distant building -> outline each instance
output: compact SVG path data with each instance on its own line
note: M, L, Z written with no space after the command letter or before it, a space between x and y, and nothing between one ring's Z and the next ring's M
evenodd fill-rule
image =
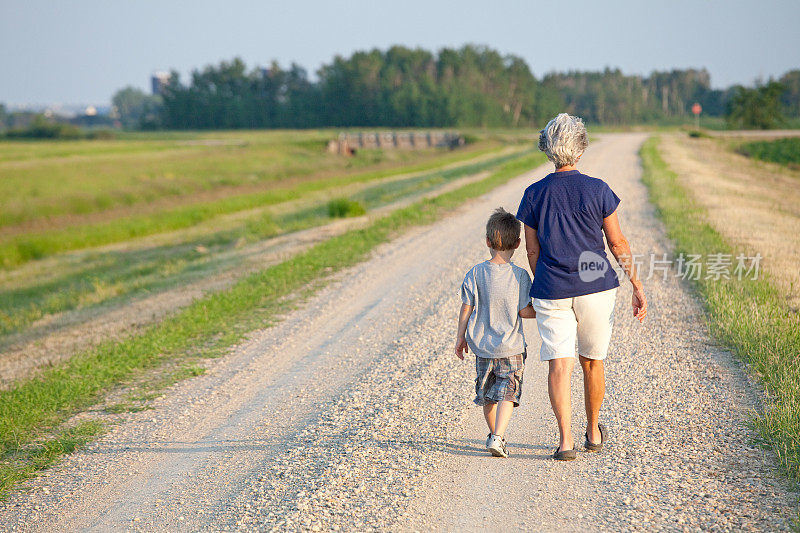
M170 73L166 72L160 71L154 73L151 77L152 95L161 95L165 86L168 85L170 78Z

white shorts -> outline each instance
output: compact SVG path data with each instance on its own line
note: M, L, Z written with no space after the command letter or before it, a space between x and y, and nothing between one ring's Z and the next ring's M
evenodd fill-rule
M606 357L613 327L614 308L617 288L571 298L557 299L533 299L533 306L536 312L537 324L542 341L539 359L546 361L559 358L576 357L575 347L577 339L577 353L585 358L601 360Z

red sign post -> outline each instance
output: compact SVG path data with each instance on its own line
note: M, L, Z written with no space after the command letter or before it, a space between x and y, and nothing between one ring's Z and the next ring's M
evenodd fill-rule
M700 104L696 102L692 106L691 110L692 112L695 116L696 128L699 129L699 117L702 111L702 108Z

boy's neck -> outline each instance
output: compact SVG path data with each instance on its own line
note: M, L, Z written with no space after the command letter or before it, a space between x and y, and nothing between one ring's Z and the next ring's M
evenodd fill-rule
M495 264L504 264L509 263L513 255L515 250L507 250L501 251L490 249L491 255L491 259L488 261Z

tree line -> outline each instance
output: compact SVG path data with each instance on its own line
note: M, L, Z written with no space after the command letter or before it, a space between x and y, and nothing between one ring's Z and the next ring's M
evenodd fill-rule
M293 63L287 70L274 63L267 68L257 68L249 71L239 58L192 72L190 83L182 84L176 72L162 92L162 126L169 128L235 128L345 126L433 127L438 126L528 126L557 110L558 100L539 93L541 87L522 58L502 55L485 47L466 46L458 50L443 49L436 55L424 50L395 46L385 51L356 52L348 58L338 57L318 71L318 81L312 82L303 68Z
M784 116L800 117L800 70L788 72L778 81L752 88L736 86L722 90L712 89L710 75L704 68L653 72L649 76L627 75L617 69L589 72L551 73L538 80L523 59L481 46L468 45L458 49L444 48L437 53L395 45L387 50L356 51L349 57L338 56L318 70L316 82L296 63L285 69L275 62L266 68L248 69L242 60L235 59L192 72L190 81L182 83L177 72L173 72L157 103L145 98L140 126L185 129L348 127L537 127L561 110L581 116L590 123L614 125L670 121L688 116L693 103L700 103L706 116L727 116L732 127L770 127L781 125Z
M315 81L297 63L285 68L275 62L268 66L249 69L240 58L194 70L185 83L174 70L159 95L150 95L130 86L120 90L112 97L115 115L127 129L221 129L244 128L377 127L537 127L562 110L582 117L589 123L613 125L682 121L690 116L693 103L701 103L704 116L725 117L732 128L766 128L784 125L786 118L800 118L800 70L789 71L780 78L751 87L735 86L724 89L712 89L709 73L704 69L656 71L647 76L623 74L619 69L550 73L537 80L524 60L483 46L467 45L458 49L444 48L437 53L400 46L356 52L348 57L338 56L318 70Z

